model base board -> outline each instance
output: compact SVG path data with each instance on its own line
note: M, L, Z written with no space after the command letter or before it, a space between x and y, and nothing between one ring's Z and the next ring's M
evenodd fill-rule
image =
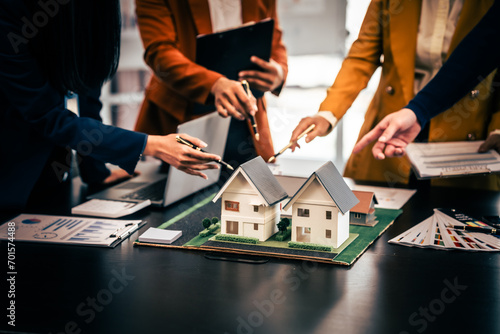
M220 216L220 204L211 202L212 194L194 206L181 213L169 221L158 227L182 231L182 236L170 245L166 245L146 243L136 241L134 245L170 248L175 248L228 253L264 256L293 259L299 259L332 264L351 265L355 262L376 238L382 234L393 222L401 214L402 210L376 209L376 215L379 222L375 227L350 225L349 239L340 247L331 252L296 249L287 247L288 239L281 242L284 246L280 247L272 244L274 236L270 238L268 243L264 242L257 245L209 240L214 236L199 237L199 232L204 229L201 223L205 217Z

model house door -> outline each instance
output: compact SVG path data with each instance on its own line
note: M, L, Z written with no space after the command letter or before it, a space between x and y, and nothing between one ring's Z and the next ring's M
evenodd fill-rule
M236 221L226 221L227 226L226 227L226 233L229 234L238 234L238 222Z

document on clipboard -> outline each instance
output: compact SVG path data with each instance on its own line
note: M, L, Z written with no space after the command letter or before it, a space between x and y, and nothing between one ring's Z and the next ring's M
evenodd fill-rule
M406 149L407 155L418 178L421 179L426 179L444 177L453 177L464 176L474 174L483 174L500 172L500 156L496 151L492 150L485 153L478 153L477 150L484 141L464 141L460 142L419 143L412 143L408 145Z
M251 56L256 56L269 62L271 54L272 42L274 27L274 20L269 18L258 22L250 22L236 28L222 31L210 34L198 35L196 41L196 63L210 70L223 74L229 79L234 80L238 80L238 73L243 70L258 69L260 68L250 61ZM213 105L210 110L205 110L206 106L197 105L194 112L198 113L214 111ZM252 94L257 98L262 96L263 92L256 90L252 90ZM204 107L202 111L199 106Z
M37 214L22 214L0 225L0 240L37 242L65 244L110 247L114 247L147 223L140 220L122 220L96 219L68 216L56 216Z

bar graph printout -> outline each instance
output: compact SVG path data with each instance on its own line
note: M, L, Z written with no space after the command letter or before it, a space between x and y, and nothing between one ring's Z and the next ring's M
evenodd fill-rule
M7 240L13 236L16 241L26 241L71 244L88 245L109 247L113 247L122 240L146 223L139 220L119 220L56 216L33 214L22 214L0 225L0 239Z
M463 142L418 143L412 143L408 145L406 151L413 168L417 174L417 178L424 179L431 178L460 176L472 174L482 174L500 172L500 156L496 151L492 150L485 153L478 153L477 150L484 141L465 141Z

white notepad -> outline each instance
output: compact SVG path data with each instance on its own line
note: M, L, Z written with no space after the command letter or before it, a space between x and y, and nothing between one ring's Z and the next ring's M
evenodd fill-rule
M182 235L182 231L178 230L168 230L156 228L151 227L138 238L139 242L157 243L166 244L170 244L176 240Z
M94 216L99 217L116 218L131 214L136 212L152 204L149 199L139 203L116 201L112 200L94 199L90 200L72 208L72 214L79 215Z

